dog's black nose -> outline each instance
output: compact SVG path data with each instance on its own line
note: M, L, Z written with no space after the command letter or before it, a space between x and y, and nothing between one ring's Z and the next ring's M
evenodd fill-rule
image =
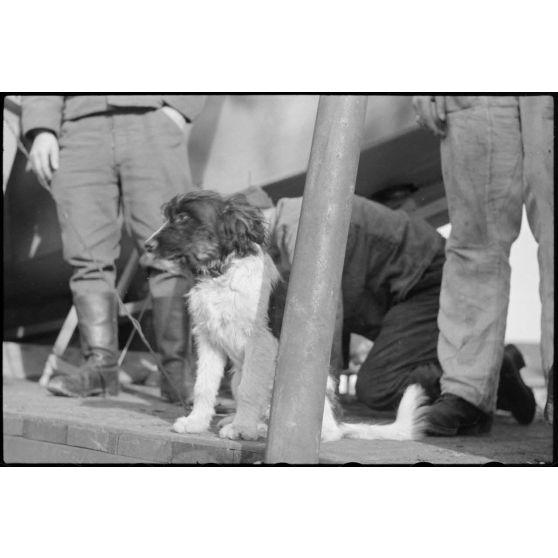
M145 248L147 252L154 252L158 245L158 241L153 238L149 238L144 244Z

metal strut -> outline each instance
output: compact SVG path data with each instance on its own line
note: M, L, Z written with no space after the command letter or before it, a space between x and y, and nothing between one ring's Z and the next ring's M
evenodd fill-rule
M305 188L280 342L265 457L265 463L318 463L320 437L329 362L333 338L336 307L339 293L362 138L367 100L366 96L348 96L333 95L320 97Z

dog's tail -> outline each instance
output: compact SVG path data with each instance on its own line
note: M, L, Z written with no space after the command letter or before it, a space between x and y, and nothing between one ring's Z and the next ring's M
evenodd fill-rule
M428 399L422 387L418 383L408 386L404 393L398 408L395 421L390 424L381 425L340 423L339 425L343 437L362 439L369 439L412 440L422 438L425 434L427 423L427 414L428 408L426 404Z

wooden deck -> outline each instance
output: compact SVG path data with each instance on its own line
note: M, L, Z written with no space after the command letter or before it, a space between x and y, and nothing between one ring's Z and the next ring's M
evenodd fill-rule
M266 441L250 442L221 440L214 429L205 435L181 435L171 432L171 423L183 414L180 406L164 403L158 398L158 389L128 384L118 398L71 399L52 396L34 380L5 372L3 379L3 406L4 462L10 464L27 463L110 464L225 464L232 465L262 463ZM321 444L320 463L333 465L351 463L409 465L420 463L473 465L495 462L510 464L542 464L552 462L552 428L543 422L539 408L535 421L529 426L520 426L507 414L497 414L492 432L488 435L475 437L427 438L419 442L369 441L346 440ZM345 405L346 420L371 420L379 418L360 404ZM215 422L232 410L232 400L222 397ZM534 384L538 403L543 402L545 394L538 377L529 379ZM35 352L34 368L42 362ZM27 375L36 378L37 373ZM27 367L31 361L28 354Z

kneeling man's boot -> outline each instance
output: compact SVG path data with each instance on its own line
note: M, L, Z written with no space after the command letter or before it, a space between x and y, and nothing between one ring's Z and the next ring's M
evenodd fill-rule
M452 436L468 434L482 434L490 431L492 424L492 415L485 413L464 399L451 393L443 393L433 404L429 409L427 433L434 436Z
M90 293L83 295L75 295L74 302L77 314L82 346L82 352L85 362L74 375L55 374L47 386L48 390L56 395L74 397L85 397L103 394L118 395L119 390L117 357L118 347L117 302L115 293Z
M520 371L525 365L525 361L521 353L516 346L512 344L505 346L499 380L496 408L503 410L510 411L516 420L521 424L526 425L531 423L535 415L536 407L536 403L533 391L530 387L526 385L521 376Z
M161 374L160 383L161 398L170 402L180 402L187 403L192 399L194 380L194 361L191 348L190 322L184 297L178 296L170 297L154 297L152 301L154 330L157 348L164 369Z

